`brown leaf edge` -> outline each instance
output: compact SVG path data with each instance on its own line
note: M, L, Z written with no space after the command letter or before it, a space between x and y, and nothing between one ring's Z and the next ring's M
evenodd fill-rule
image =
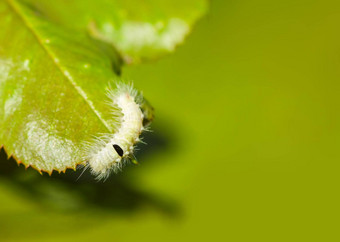
M59 174L64 173L64 175L67 169L71 169L75 171L76 171L76 167L81 164L81 162L77 163L72 167L67 167L63 170L51 169L53 170L49 171L37 168L35 165L30 165L32 164L25 165L22 160L19 160L13 153L11 154L8 153L4 145L2 144L0 145L0 149L2 149L5 151L8 161L11 157L17 162L18 168L21 164L24 165L26 170L30 167L32 167L32 168L40 173L40 175L43 175L43 172L45 172L51 176L53 172L53 171L57 171Z

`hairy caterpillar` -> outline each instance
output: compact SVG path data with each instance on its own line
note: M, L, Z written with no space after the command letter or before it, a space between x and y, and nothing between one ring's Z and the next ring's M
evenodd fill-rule
M139 137L144 129L143 122L144 116L140 106L144 98L130 85L119 83L115 90L109 90L107 94L110 100L109 104L113 107L112 112L114 119L119 121L114 121L117 127L114 134L105 134L101 137L95 139L93 142L87 143L86 148L86 152L87 154L85 158L86 166L91 168L91 173L95 175L98 180L107 179L111 172L115 172L119 171L127 160L133 155L134 145L140 141Z

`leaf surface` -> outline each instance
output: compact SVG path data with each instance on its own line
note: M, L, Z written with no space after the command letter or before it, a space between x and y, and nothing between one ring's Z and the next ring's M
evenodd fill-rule
M8 155L13 155L21 163L50 173L54 170L63 171L67 168L75 168L78 163L82 162L82 143L93 136L113 131L113 126L111 110L106 102L106 89L109 83L118 79L113 69L119 72L120 66L119 56L113 48L92 39L85 34L57 26L46 20L43 14L30 6L15 0L0 0L0 133L0 145L4 145Z

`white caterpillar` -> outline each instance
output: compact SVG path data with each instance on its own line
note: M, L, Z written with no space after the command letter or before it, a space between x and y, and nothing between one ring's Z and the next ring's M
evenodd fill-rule
M94 142L87 143L87 151L88 155L85 158L87 165L91 168L91 172L96 175L98 180L106 179L112 171L116 172L120 170L125 162L133 155L134 145L140 141L139 137L144 129L143 124L143 120L144 116L140 107L142 99L142 96L131 86L124 84L117 84L116 90L108 90L108 96L110 99L110 103L113 108L112 113L116 121L118 118L119 122L115 122L118 127L113 134L106 134L99 138L95 138Z

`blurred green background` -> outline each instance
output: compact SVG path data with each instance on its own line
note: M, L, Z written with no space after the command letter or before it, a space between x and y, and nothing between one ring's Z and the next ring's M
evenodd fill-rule
M0 180L0 241L254 241L339 241L339 153L340 55L340 1L291 0L281 1L258 0L238 1L215 0L211 4L209 14L198 22L189 38L175 53L156 62L123 68L123 76L133 81L155 107L156 119L152 126L153 132L145 135L147 146L142 145L137 155L141 166L128 166L123 173L113 176L105 183L95 183L88 173L75 182L81 171L40 176L36 171L17 166L13 160L6 161L5 152L1 152Z

